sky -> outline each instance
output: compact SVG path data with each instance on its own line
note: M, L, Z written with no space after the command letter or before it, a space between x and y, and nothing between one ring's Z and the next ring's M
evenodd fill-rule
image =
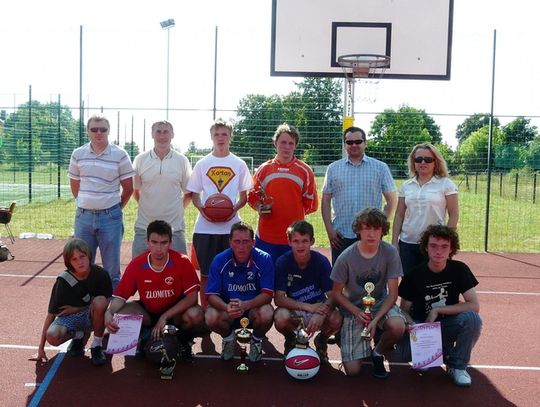
M83 26L83 98L89 114L99 112L102 107L111 121L111 136L119 133L121 143L130 138L133 115L135 140L142 148L142 135L145 131L148 149L149 127L153 121L163 119L166 102L167 31L160 28L159 22L171 18L177 23L170 31L169 119L175 127L174 143L184 151L192 140L200 147L210 146L208 129L212 121L215 31L218 26L217 91L218 116L232 119L239 100L249 94L288 94L302 78L270 77L271 0L188 1L153 0L73 2L65 0L20 0L3 3L0 12L0 109L12 111L14 106L27 102L29 84L33 98L41 102L56 101L60 93L62 104L75 108L74 117L78 119L79 91L79 30ZM397 80L382 80L378 85L376 101L356 100L356 124L367 129L377 112L407 104L433 114L446 142L455 146L454 129L467 115L490 111L494 29L497 33L494 114L501 117L502 124L520 115L534 118L531 122L540 128L540 55L536 52L540 38L536 22L540 7L536 2L528 0L503 1L499 0L455 0L451 81Z

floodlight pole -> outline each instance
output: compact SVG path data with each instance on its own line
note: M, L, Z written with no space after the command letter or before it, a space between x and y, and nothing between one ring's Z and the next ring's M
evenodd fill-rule
M160 22L161 28L167 30L167 59L166 82L166 119L169 120L169 82L170 74L169 76L170 68L170 28L174 27L175 23L174 19L168 19Z

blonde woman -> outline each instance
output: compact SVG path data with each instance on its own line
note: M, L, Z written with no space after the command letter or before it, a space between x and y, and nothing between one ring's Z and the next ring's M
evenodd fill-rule
M436 224L445 224L451 228L456 229L459 217L458 188L448 177L447 165L443 157L436 147L429 143L422 143L414 147L408 158L408 165L411 178L402 185L399 192L398 204L393 224L392 243L399 251L404 273L408 274L412 268L426 260L419 250L419 244L420 236L429 225Z

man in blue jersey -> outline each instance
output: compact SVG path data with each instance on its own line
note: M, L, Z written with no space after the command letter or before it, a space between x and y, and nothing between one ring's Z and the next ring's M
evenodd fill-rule
M229 240L230 247L216 256L210 266L206 295L209 306L206 311L205 318L208 328L219 334L223 337L221 359L230 361L234 355L236 341L234 334L234 329L239 327L239 319L248 316L253 333L248 357L251 362L258 362L262 356L262 341L265 335L271 327L273 322L273 308L270 304L273 296L274 282L274 266L270 255L254 247L254 232L252 227L243 222L232 224Z
M278 307L275 312L274 319L276 329L285 336L285 357L295 345L296 341L294 332L301 320L310 336L319 330L321 332L315 337L314 344L322 363L328 363L327 349L328 337L335 334L340 329L343 317L335 308L334 303L329 295L332 289L333 282L330 278L331 268L329 260L323 255L310 249L315 242L313 226L306 221L296 221L288 227L287 232L289 244L292 250L281 256L276 260L275 303Z

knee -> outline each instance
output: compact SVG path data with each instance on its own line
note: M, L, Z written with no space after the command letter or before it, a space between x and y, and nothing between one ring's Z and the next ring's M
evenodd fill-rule
M65 327L58 325L51 325L47 331L46 338L48 343L53 346L58 346L65 342L65 336L67 333L67 331Z
M384 332L388 334L394 338L399 338L403 336L405 332L406 327L405 326L405 322L400 318L391 318L393 319L388 319L384 325Z
M92 313L104 313L107 308L108 304L106 297L102 296L97 296L99 297L95 297L92 301Z
M290 319L290 311L284 308L277 308L273 316L275 326L278 331L280 331L284 329L287 325Z
M211 329L219 324L221 318L220 317L220 313L215 308L209 307L208 307L205 313L204 318L206 325Z
M480 332L482 327L482 320L480 316L477 312L473 311L466 311L460 314L460 321L463 326L469 329L473 332Z
M204 313L202 309L199 305L197 305L190 308L185 312L184 319L189 326L198 326L203 324L205 317Z
M343 321L343 317L339 311L333 311L329 317L329 322L330 326L333 331L337 331L341 328Z
M264 324L273 323L274 311L271 305L267 304L266 304L256 309L254 309L254 319L260 323Z

